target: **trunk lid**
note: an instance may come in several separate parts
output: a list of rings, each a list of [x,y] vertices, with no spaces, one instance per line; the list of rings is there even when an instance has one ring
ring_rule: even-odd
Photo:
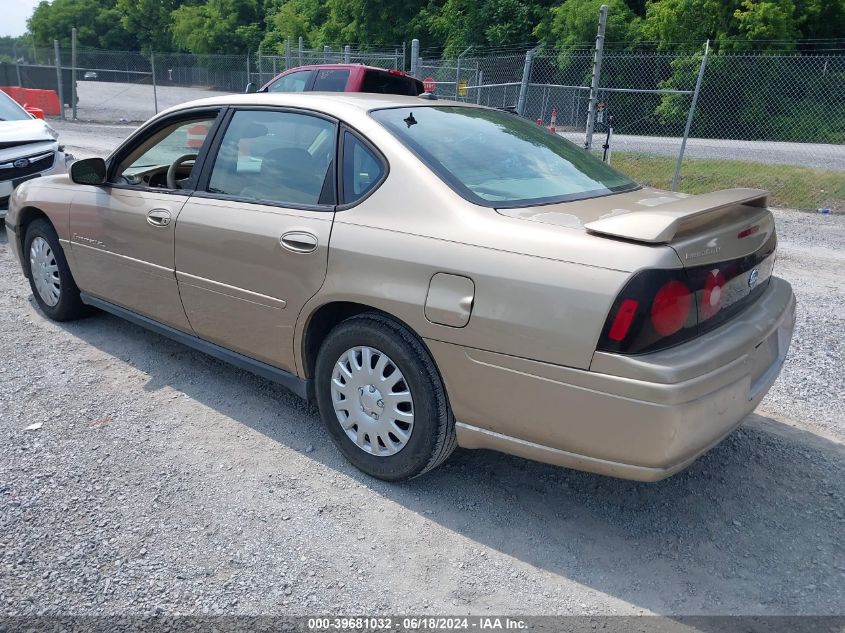
[[[731,189],[693,196],[644,188],[637,191],[572,202],[523,208],[497,209],[500,214],[521,219],[584,230],[593,235],[655,246],[666,245],[674,249],[685,267],[699,266],[754,254],[774,236],[774,220],[767,208],[767,191],[753,189]]]

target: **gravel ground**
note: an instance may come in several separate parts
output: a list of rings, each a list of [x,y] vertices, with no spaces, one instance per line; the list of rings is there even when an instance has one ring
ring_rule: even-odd
[[[168,86],[157,86],[155,96],[151,83],[129,83],[86,81],[77,81],[78,99],[77,116],[79,120],[91,122],[142,122],[153,116],[156,111],[156,98],[159,112],[178,104],[202,98],[222,95],[227,93],[199,88]]]
[[[844,316],[845,216],[818,216],[780,210],[781,249],[776,272],[794,284],[800,304],[796,337],[781,378],[759,409],[737,432],[678,476],[655,484],[640,484],[586,474],[483,451],[458,451],[441,469],[410,483],[389,484],[368,478],[347,464],[329,441],[315,410],[281,388],[106,314],[60,326],[41,316],[0,232],[0,439],[6,456],[0,463],[0,613],[149,614],[379,613],[480,614],[845,614],[845,523]]]

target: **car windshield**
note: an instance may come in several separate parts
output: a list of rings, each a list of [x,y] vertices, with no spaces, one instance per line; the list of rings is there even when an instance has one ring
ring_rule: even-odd
[[[495,207],[517,207],[589,198],[638,188],[637,184],[574,144],[523,118],[504,112],[488,109],[452,106],[418,107],[374,110],[371,114],[447,183],[466,199],[481,205]]]
[[[0,90],[0,120],[6,121],[27,120],[31,118],[23,109],[4,92]]]

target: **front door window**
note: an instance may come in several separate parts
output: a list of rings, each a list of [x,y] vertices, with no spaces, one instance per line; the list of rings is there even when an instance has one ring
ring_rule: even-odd
[[[155,132],[137,146],[121,160],[112,175],[112,183],[145,188],[168,189],[185,189],[195,176],[194,169],[197,156],[214,122],[214,117],[204,116],[175,122]]]

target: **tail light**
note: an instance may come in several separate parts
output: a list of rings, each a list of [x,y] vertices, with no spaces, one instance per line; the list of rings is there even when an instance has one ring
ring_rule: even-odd
[[[645,270],[634,275],[614,302],[606,321],[598,348],[600,350],[633,354],[651,351],[676,344],[697,335],[696,301],[684,269],[671,270]]]
[[[667,270],[646,270],[636,273],[624,287],[614,302],[607,316],[597,350],[633,354],[657,351],[686,341],[723,323],[752,302],[765,290],[773,268],[776,239],[774,235],[756,252],[748,256],[704,266]]]

